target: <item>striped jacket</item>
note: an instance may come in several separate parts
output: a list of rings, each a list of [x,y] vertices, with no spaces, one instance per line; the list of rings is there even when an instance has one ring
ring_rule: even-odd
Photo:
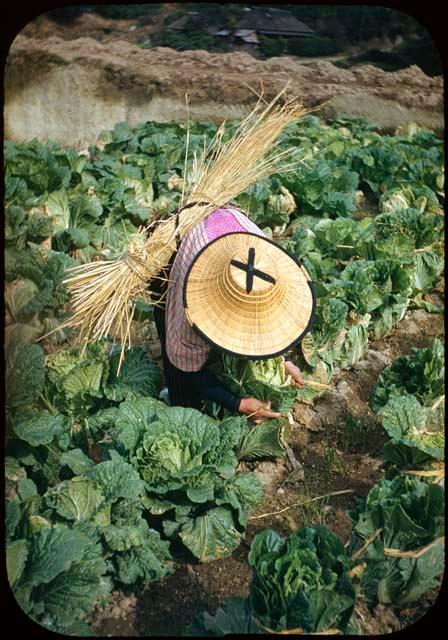
[[[186,372],[199,371],[207,361],[211,346],[206,342],[193,330],[186,317],[183,304],[183,289],[185,277],[189,267],[197,254],[202,248],[216,238],[228,232],[247,231],[260,235],[264,235],[260,229],[240,211],[231,207],[215,210],[199,223],[185,236],[178,250],[171,269],[166,302],[166,349],[169,360],[177,368]]]

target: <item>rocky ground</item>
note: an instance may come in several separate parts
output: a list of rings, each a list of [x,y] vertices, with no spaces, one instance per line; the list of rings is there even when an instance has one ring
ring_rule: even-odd
[[[91,36],[68,40],[53,35],[43,40],[18,34],[10,51],[9,64],[21,67],[23,72],[31,77],[31,71],[57,65],[99,66],[108,70],[114,80],[125,88],[135,83],[147,91],[182,99],[187,89],[192,102],[215,100],[224,103],[243,104],[254,99],[250,87],[258,88],[261,80],[268,97],[291,81],[291,94],[302,99],[308,106],[315,106],[340,95],[364,94],[394,101],[405,107],[442,110],[442,77],[428,77],[415,65],[396,72],[386,72],[371,65],[360,65],[350,70],[340,69],[328,61],[316,61],[305,66],[293,57],[285,56],[259,60],[247,53],[212,53],[201,50],[180,52],[166,47],[142,49],[124,39],[101,43]]]

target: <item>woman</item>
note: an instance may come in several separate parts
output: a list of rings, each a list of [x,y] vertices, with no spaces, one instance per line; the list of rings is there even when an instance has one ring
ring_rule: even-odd
[[[248,415],[256,423],[281,415],[271,410],[270,403],[264,403],[253,397],[239,397],[229,391],[206,366],[213,348],[241,357],[261,359],[284,353],[299,341],[309,329],[315,303],[314,293],[307,272],[282,249],[266,238],[261,230],[239,210],[230,206],[213,211],[187,234],[178,248],[158,287],[160,305],[155,308],[154,316],[161,344],[166,383],[171,404],[200,409],[203,400],[212,401],[231,411]],[[284,364],[296,387],[301,387],[304,383],[299,369],[288,359]],[[283,321],[278,320],[279,312],[283,312]]]

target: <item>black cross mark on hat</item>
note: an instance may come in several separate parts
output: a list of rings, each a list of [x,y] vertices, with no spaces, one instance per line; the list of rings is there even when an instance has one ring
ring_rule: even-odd
[[[270,283],[275,284],[276,280],[268,274],[254,267],[255,253],[255,248],[250,247],[248,254],[248,260],[247,264],[246,264],[234,259],[231,260],[231,264],[236,267],[241,269],[246,272],[246,292],[250,293],[253,287],[254,275]]]

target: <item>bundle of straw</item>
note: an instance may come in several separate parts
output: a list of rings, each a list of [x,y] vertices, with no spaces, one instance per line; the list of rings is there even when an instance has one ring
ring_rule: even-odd
[[[130,347],[130,329],[136,298],[148,298],[151,302],[151,292],[148,285],[167,265],[172,254],[176,249],[176,234],[182,239],[188,232],[213,210],[224,205],[248,188],[254,182],[279,171],[289,171],[298,165],[285,162],[292,150],[275,151],[278,137],[285,127],[299,120],[308,110],[293,100],[285,100],[280,106],[279,99],[285,93],[286,87],[268,104],[261,97],[253,110],[240,124],[230,140],[223,142],[225,122],[218,130],[209,146],[204,151],[200,159],[195,158],[191,175],[185,177],[186,188],[182,194],[180,206],[197,203],[179,214],[157,222],[156,227],[143,229],[122,257],[107,261],[99,261],[70,268],[70,276],[65,281],[71,294],[71,306],[74,313],[63,326],[78,329],[78,342],[89,343],[110,335],[121,342],[120,368],[126,347]],[[153,232],[147,238],[148,230]]]

